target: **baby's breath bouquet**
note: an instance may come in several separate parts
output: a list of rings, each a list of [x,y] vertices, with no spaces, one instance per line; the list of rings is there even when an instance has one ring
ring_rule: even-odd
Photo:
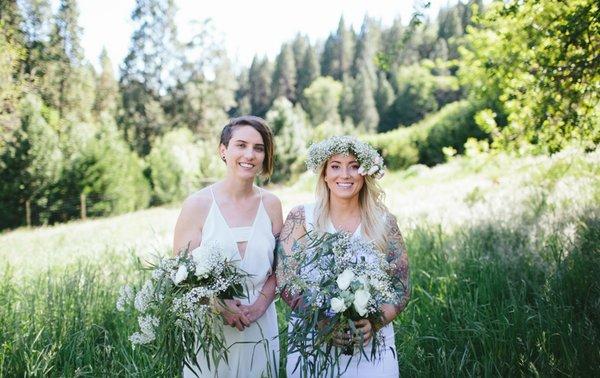
[[[377,359],[385,347],[381,336],[375,330],[370,349],[366,351],[360,334],[356,334],[355,320],[368,319],[374,324],[380,324],[382,314],[380,308],[384,303],[396,303],[404,293],[404,287],[396,284],[389,274],[389,264],[384,254],[375,248],[373,243],[352,237],[346,233],[326,233],[317,237],[306,234],[304,242],[295,242],[290,255],[283,258],[282,269],[280,276],[280,288],[293,297],[300,296],[299,305],[293,310],[290,330],[288,338],[288,352],[301,355],[295,368],[301,368],[301,376],[319,376],[346,369],[339,366],[338,361],[341,354],[346,354],[354,358]],[[341,332],[351,333],[356,341],[348,347],[338,347],[333,344],[334,336]]]
[[[204,354],[210,369],[211,363],[215,366],[222,360],[227,361],[227,346],[223,335],[222,320],[212,305],[216,301],[245,296],[244,280],[249,275],[237,268],[232,260],[227,259],[218,243],[207,243],[188,253],[182,252],[179,256],[160,259],[158,263],[147,268],[153,271],[150,277],[137,292],[130,286],[124,286],[116,304],[118,311],[129,311],[138,316],[139,330],[131,335],[129,339],[135,345],[148,345],[155,353],[155,357],[172,366],[180,366],[182,362],[191,367],[197,367],[196,356],[200,352]]]

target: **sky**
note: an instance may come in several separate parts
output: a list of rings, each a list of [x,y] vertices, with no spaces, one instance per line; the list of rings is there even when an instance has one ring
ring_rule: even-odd
[[[191,36],[190,22],[211,19],[211,23],[217,37],[221,40],[236,68],[249,66],[254,55],[267,55],[271,60],[276,56],[282,43],[291,39],[298,33],[307,35],[312,43],[325,40],[329,34],[336,30],[340,18],[343,14],[346,25],[352,25],[357,32],[365,15],[380,19],[384,26],[389,26],[396,17],[400,17],[403,23],[407,23],[414,12],[414,0],[305,0],[301,1],[275,0],[219,0],[215,1],[197,0],[175,0],[177,11],[176,22],[181,40]],[[127,53],[134,26],[130,20],[130,15],[135,4],[135,0],[79,0],[80,18],[80,25],[83,29],[82,43],[86,57],[95,67],[99,67],[98,58],[103,47],[107,49],[117,75],[119,66]],[[440,7],[457,1],[447,0],[433,0],[426,14],[434,18]]]

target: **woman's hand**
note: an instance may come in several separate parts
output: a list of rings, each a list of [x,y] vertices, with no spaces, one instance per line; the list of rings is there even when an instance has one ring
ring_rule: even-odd
[[[351,331],[349,330],[345,332],[341,331],[335,332],[333,335],[333,342],[336,346],[343,347],[349,346],[353,343],[358,343],[363,342],[363,345],[367,345],[371,339],[373,335],[373,327],[369,319],[362,319],[357,321],[353,321],[356,329],[353,336]]]
[[[247,318],[242,311],[241,306],[241,302],[236,299],[226,299],[224,300],[218,300],[214,302],[214,307],[219,313],[223,319],[224,323],[228,325],[236,328],[240,331],[242,331],[251,324]]]
[[[259,318],[264,314],[267,308],[262,301],[257,301],[250,305],[240,305],[239,307],[242,313],[248,321],[248,325],[255,322]]]
[[[355,321],[354,324],[356,328],[356,332],[354,338],[355,342],[363,341],[363,345],[367,345],[371,339],[373,335],[373,327],[370,320],[366,319],[360,319],[362,320]]]

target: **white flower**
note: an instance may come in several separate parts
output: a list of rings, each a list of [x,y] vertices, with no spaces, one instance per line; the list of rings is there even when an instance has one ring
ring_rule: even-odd
[[[331,304],[331,310],[336,313],[339,313],[345,311],[347,307],[345,304],[344,300],[340,298],[336,297],[332,298],[330,302]]]
[[[359,174],[363,176],[367,175],[366,174],[366,172],[363,166],[361,165],[358,169],[358,174]]]
[[[175,285],[177,285],[183,281],[188,277],[188,271],[185,265],[181,265],[178,269],[176,273],[172,276],[172,281],[173,281]]]
[[[357,312],[360,316],[365,316],[367,312],[367,306],[368,302],[371,297],[371,295],[368,291],[360,289],[355,292],[355,296],[353,304]]]
[[[369,285],[369,280],[367,276],[363,275],[362,275],[358,277],[358,280],[362,285],[364,289],[368,289]]]
[[[380,168],[376,165],[374,165],[368,170],[367,175],[372,175]]]
[[[120,289],[120,293],[119,298],[118,298],[116,303],[116,307],[118,311],[124,311],[126,305],[132,303],[133,301],[134,295],[133,290],[129,285],[125,285]]]
[[[147,280],[141,290],[135,295],[134,305],[137,310],[141,312],[145,312],[152,299],[154,288],[152,285],[151,281]]]
[[[346,269],[339,275],[336,281],[340,290],[345,290],[348,288],[355,276],[355,274],[350,269]]]
[[[361,175],[371,174],[383,169],[383,159],[375,149],[368,144],[350,136],[345,135],[343,136],[334,136],[321,142],[312,144],[308,150],[306,163],[308,169],[316,173],[329,158],[334,155],[339,154],[351,155],[355,156],[361,167],[363,167]],[[374,166],[376,169],[372,170]]]

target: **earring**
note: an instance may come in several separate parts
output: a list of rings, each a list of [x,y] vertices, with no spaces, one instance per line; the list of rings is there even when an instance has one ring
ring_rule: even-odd
[[[221,158],[223,162],[226,162],[226,159],[224,155],[222,155]]]

